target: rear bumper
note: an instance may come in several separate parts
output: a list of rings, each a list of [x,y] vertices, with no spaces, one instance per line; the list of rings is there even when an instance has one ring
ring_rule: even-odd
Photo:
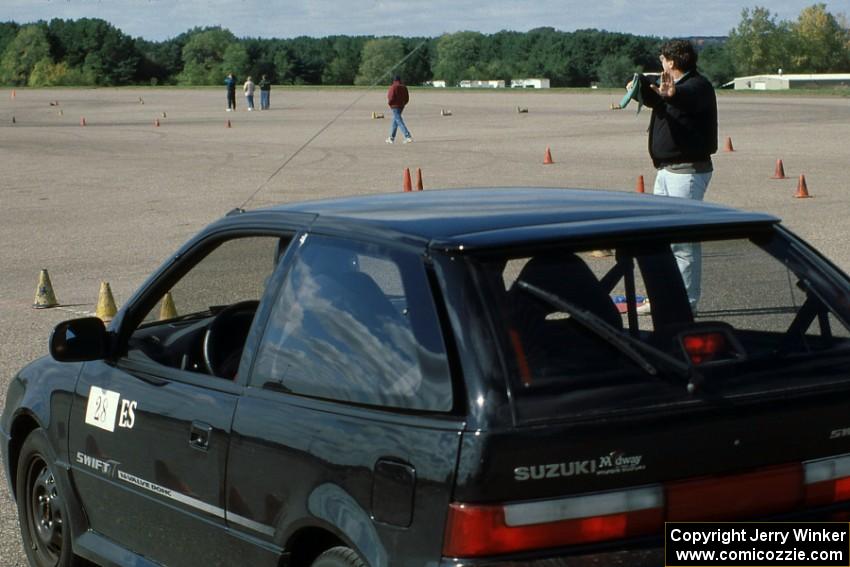
[[[556,548],[481,558],[443,558],[440,567],[657,567],[664,564],[664,553],[663,540],[656,536],[644,536],[628,539],[587,545]]]
[[[658,567],[664,564],[664,548],[651,548],[636,550],[603,552],[586,555],[552,558],[528,559],[489,559],[485,560],[445,559],[440,563],[440,567]]]

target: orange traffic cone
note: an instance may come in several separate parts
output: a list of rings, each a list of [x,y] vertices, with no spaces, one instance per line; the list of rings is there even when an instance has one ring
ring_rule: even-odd
[[[544,158],[543,164],[552,164],[554,163],[552,157],[549,146],[548,148],[547,146]]]
[[[11,99],[15,99],[16,97],[16,91],[13,89],[11,92],[10,97]]]
[[[799,178],[798,183],[797,189],[795,194],[795,198],[809,198],[810,196],[807,187],[805,176],[801,174]]]
[[[80,120],[80,126],[86,126],[87,124],[85,117],[81,117]]]
[[[733,152],[736,150],[734,150],[732,142],[731,137],[726,137],[725,141],[724,150],[726,152]]]
[[[160,127],[160,121],[157,117],[154,122],[154,126],[156,127]]]
[[[421,168],[417,168],[416,183],[416,190],[418,191],[422,191],[423,189],[423,184],[422,173]]]
[[[784,169],[783,163],[781,159],[777,159],[775,168],[775,172],[771,179],[785,179],[787,178],[785,174]]]
[[[645,186],[644,179],[643,175],[639,175],[637,179],[636,188],[636,192],[639,193],[645,193]]]
[[[410,192],[412,191],[410,171],[409,168],[405,168],[403,174],[403,192]]]

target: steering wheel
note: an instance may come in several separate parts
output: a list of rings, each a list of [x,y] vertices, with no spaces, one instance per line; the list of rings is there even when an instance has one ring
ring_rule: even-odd
[[[203,362],[209,374],[228,379],[233,379],[236,375],[244,346],[249,330],[259,303],[256,299],[234,303],[224,308],[216,315],[206,329],[203,340]]]

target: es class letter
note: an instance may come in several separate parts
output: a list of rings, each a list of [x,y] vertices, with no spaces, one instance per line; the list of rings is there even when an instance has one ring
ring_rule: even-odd
[[[137,406],[137,402],[124,399],[121,405],[121,411],[119,419],[119,427],[130,429],[133,429],[135,418],[135,410]]]

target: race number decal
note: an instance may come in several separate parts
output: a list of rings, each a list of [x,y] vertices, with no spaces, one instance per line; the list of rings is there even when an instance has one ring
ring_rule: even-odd
[[[120,393],[102,389],[96,386],[91,386],[89,394],[85,419],[85,423],[114,433],[117,412],[119,407]]]

